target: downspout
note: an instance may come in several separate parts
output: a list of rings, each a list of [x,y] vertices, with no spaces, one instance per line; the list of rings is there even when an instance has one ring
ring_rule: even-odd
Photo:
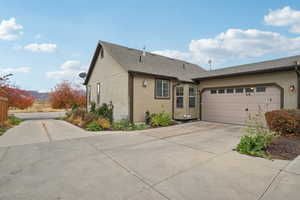
[[[300,71],[298,66],[296,68],[295,66],[295,70],[297,75],[297,109],[300,109]]]

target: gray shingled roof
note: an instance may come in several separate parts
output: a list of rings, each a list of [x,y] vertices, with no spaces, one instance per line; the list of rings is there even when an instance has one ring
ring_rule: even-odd
[[[294,56],[277,59],[267,61],[248,64],[241,65],[230,67],[209,71],[195,75],[193,79],[196,80],[221,77],[227,76],[238,75],[254,73],[258,72],[275,71],[290,69],[297,65],[295,63],[300,61],[300,55],[296,56]]]
[[[207,71],[195,64],[188,63],[188,62],[170,58],[152,53],[146,52],[146,56],[144,56],[142,51],[122,46],[102,41],[99,42],[117,62],[129,72],[134,72],[150,74],[176,78],[181,81],[192,82],[192,78],[196,75],[202,73]],[[142,60],[140,63],[140,55]]]

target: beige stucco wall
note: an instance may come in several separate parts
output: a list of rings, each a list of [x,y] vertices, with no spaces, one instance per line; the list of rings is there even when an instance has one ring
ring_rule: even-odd
[[[277,72],[260,74],[250,75],[246,75],[235,77],[216,79],[201,81],[199,85],[199,90],[202,90],[203,88],[216,87],[222,87],[240,85],[255,84],[272,83],[276,83],[281,86],[284,90],[284,108],[290,109],[291,108],[297,108],[297,89],[293,92],[289,91],[290,84],[291,85],[295,85],[293,86],[297,87],[297,77],[296,72],[292,71],[288,71],[286,72]]]
[[[151,113],[158,113],[164,111],[171,114],[172,116],[172,97],[173,93],[172,89],[173,87],[174,81],[170,81],[170,98],[168,99],[155,99],[154,93],[155,85],[155,78],[146,76],[134,76],[133,81],[133,88],[134,92],[133,103],[133,121],[136,122],[140,122],[144,121],[145,117],[145,113],[148,109]],[[143,84],[144,80],[147,80],[147,87],[144,87]]]
[[[97,102],[97,84],[99,81],[101,85],[100,102],[100,106],[103,103],[108,103],[112,102],[114,106],[114,120],[117,121],[124,119],[128,119],[129,115],[129,109],[128,86],[128,73],[108,54],[104,49],[104,59],[99,55],[89,81],[87,85],[91,85],[91,101]]]

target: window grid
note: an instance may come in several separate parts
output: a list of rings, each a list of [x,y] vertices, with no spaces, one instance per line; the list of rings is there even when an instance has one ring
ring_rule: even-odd
[[[195,88],[191,87],[189,89],[189,108],[195,108],[195,103],[196,99],[195,94]]]
[[[169,89],[170,81],[168,80],[156,80],[155,96],[157,98],[169,98]]]
[[[183,95],[184,97],[184,88],[182,87],[176,87],[176,108],[183,108],[184,106],[184,100]]]

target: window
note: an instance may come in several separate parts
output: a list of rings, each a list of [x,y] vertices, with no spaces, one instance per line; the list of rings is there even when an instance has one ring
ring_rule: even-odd
[[[257,87],[256,90],[256,92],[266,92],[266,87]]]
[[[195,94],[195,88],[191,87],[189,89],[189,108],[195,108],[195,103],[196,99]]]
[[[243,93],[244,92],[244,88],[236,88],[235,91],[235,93]]]
[[[156,79],[155,95],[156,98],[167,99],[169,98],[169,91],[170,85],[169,87],[170,83],[169,80],[164,80],[158,79],[157,81]]]
[[[234,93],[234,89],[230,88],[231,89],[227,89],[226,92],[226,93],[230,94]]]
[[[97,83],[97,103],[99,106],[100,102],[100,83]]]
[[[182,87],[176,87],[176,108],[183,108],[184,99],[183,95],[184,97],[184,88]]]
[[[218,92],[218,94],[224,94],[225,92],[225,90],[223,89],[219,89]]]
[[[217,90],[214,89],[209,91],[211,92],[209,93],[213,94],[217,94]]]
[[[91,86],[87,86],[87,98],[88,104],[91,103]]]
[[[254,88],[246,88],[246,93],[253,93],[254,92]]]

